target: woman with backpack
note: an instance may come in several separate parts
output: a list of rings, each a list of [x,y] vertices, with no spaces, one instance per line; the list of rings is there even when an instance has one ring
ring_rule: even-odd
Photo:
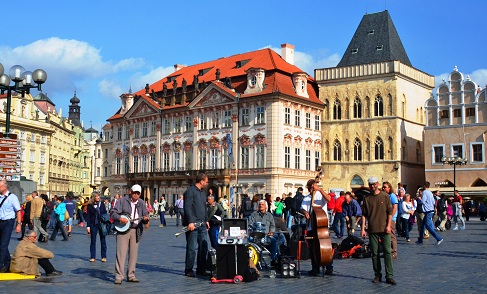
[[[52,218],[54,215],[55,221],[55,226],[50,238],[51,241],[55,241],[55,239],[57,235],[59,230],[60,230],[63,236],[63,240],[61,241],[69,241],[68,236],[64,228],[64,224],[63,223],[65,219],[66,208],[66,204],[62,201],[64,201],[64,197],[62,196],[58,196],[56,202],[56,207],[54,208]]]
[[[107,214],[106,206],[100,201],[100,194],[96,191],[92,193],[87,206],[86,224],[87,234],[91,237],[90,250],[90,262],[95,262],[96,252],[96,238],[98,233],[100,237],[102,262],[106,262],[107,252],[107,248],[105,235],[100,228],[100,226],[102,223],[102,215]]]

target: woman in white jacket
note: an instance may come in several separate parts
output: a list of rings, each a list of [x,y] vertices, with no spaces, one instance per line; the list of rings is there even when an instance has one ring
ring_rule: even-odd
[[[410,242],[409,233],[411,229],[411,224],[409,220],[412,214],[413,216],[415,211],[414,206],[411,200],[410,194],[405,194],[404,198],[402,202],[402,211],[403,213],[401,215],[402,227],[404,231],[404,235],[407,242]]]

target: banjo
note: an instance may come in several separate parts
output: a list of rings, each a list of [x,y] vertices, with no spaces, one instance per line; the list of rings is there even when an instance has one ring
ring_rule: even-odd
[[[142,220],[144,218],[142,217],[132,219],[130,215],[126,214],[121,214],[120,217],[120,219],[126,219],[129,221],[126,223],[125,224],[119,221],[117,221],[114,223],[114,227],[117,232],[123,233],[129,230],[131,226],[132,223],[138,220]]]

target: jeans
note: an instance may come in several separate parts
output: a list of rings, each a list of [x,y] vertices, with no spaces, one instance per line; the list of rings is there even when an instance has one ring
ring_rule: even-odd
[[[59,218],[56,214],[55,226],[50,238],[50,240],[54,241],[55,240],[59,230],[60,230],[63,236],[63,240],[68,240],[68,237],[66,232],[64,228],[63,221],[59,220]]]
[[[385,233],[370,233],[369,236],[370,246],[372,255],[372,259],[374,274],[375,277],[382,277],[381,270],[381,262],[379,252],[379,239],[381,239],[384,250],[384,262],[386,273],[386,279],[393,278],[393,269],[391,247],[391,238],[390,234]]]
[[[181,224],[182,226],[182,221],[184,217],[184,209],[182,208],[177,208],[176,213],[176,226],[179,226],[181,220]]]
[[[335,232],[337,237],[341,237],[344,235],[345,223],[345,218],[341,212],[336,212],[334,217],[333,228]],[[338,222],[340,222],[340,230],[338,227]]]
[[[333,228],[334,220],[334,218],[333,209],[329,210],[327,210],[329,224],[329,228]]]
[[[42,222],[41,222],[40,218],[36,217],[34,217],[33,222],[33,229],[37,234],[37,230],[39,230],[40,234],[42,234],[46,239],[50,236],[48,234],[42,226]]]
[[[9,220],[1,221],[0,224],[0,269],[7,266],[7,268],[10,264],[11,258],[10,253],[8,248],[10,240],[15,223],[15,219],[11,219]]]
[[[206,225],[201,226],[196,228],[192,231],[188,231],[186,234],[186,239],[187,243],[186,247],[185,268],[185,273],[192,271],[195,261],[197,262],[197,271],[205,271],[206,267],[206,259],[208,250],[208,246],[209,240]]]
[[[409,233],[411,229],[411,222],[410,224],[409,219],[406,219],[401,217],[402,229],[403,229],[402,233],[406,239],[410,239]]]
[[[288,210],[286,212],[286,222],[288,223],[286,223],[288,230],[291,228],[294,217],[292,216],[290,212],[292,211]]]
[[[456,212],[453,217],[454,217],[454,222],[455,226],[458,226],[458,220],[459,218],[462,223],[463,228],[465,226],[465,222],[462,216],[462,214],[461,210],[457,212]]]
[[[107,254],[106,236],[103,236],[101,230],[100,231],[98,224],[94,226],[90,227],[90,237],[91,235],[90,251],[91,257],[89,258],[95,259],[96,255],[96,239],[98,233],[100,237],[101,249],[101,258],[106,258],[107,256],[106,252]]]
[[[210,241],[212,247],[215,248],[218,246],[219,232],[221,226],[217,225],[210,225],[210,227],[208,231],[208,233]]]
[[[162,225],[166,226],[165,213],[165,211],[161,211],[159,217],[160,215],[160,219],[161,225]]]
[[[432,218],[432,217],[434,213],[432,210],[432,212],[428,212],[424,213],[424,218],[422,224],[420,228],[418,242],[422,243],[423,238],[425,230],[426,228],[432,236],[438,241],[442,240],[442,239],[436,232],[433,225]]]
[[[85,222],[83,211],[84,210],[80,209],[77,211],[78,215],[78,224],[84,222]]]

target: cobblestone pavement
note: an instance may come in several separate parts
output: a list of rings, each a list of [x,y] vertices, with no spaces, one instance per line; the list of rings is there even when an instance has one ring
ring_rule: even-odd
[[[120,286],[114,284],[115,236],[111,235],[107,239],[108,253],[108,263],[101,263],[99,254],[95,263],[89,263],[89,239],[84,228],[74,227],[73,234],[68,242],[62,242],[59,236],[56,241],[39,245],[54,252],[56,257],[51,261],[57,269],[64,272],[63,276],[51,278],[43,277],[34,280],[8,281],[0,281],[0,292],[5,293],[123,293],[154,293],[164,291],[172,293],[222,292],[227,293],[286,293],[307,291],[313,293],[327,291],[353,293],[423,293],[427,292],[444,293],[487,293],[487,222],[481,222],[476,218],[471,218],[465,231],[449,231],[440,233],[445,241],[437,247],[433,238],[424,241],[423,245],[414,244],[418,230],[414,226],[411,236],[412,243],[407,243],[402,239],[398,240],[398,258],[394,262],[396,287],[384,283],[376,284],[370,283],[373,276],[371,259],[350,259],[334,260],[335,276],[317,277],[306,276],[310,266],[310,261],[302,261],[302,278],[295,279],[269,278],[269,271],[264,271],[261,280],[249,283],[231,284],[211,284],[207,278],[190,278],[183,276],[185,249],[185,236],[177,238],[173,235],[181,229],[175,227],[175,219],[168,218],[168,227],[158,228],[158,221],[152,220],[149,229],[145,230],[141,242],[136,273],[141,283],[124,283]],[[12,253],[18,243],[14,232],[11,240],[10,249]]]

